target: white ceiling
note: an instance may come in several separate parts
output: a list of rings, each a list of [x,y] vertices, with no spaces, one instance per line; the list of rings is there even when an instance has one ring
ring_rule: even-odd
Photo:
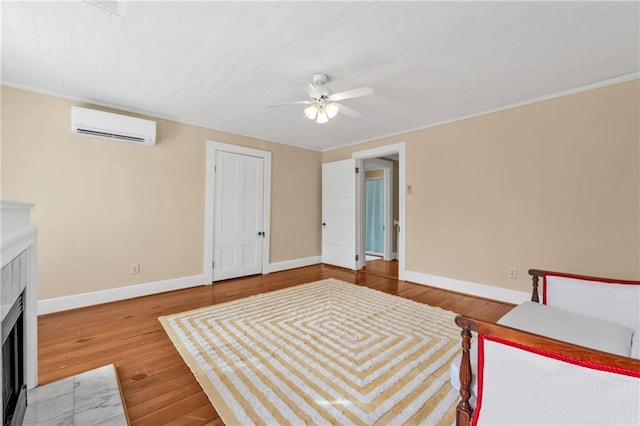
[[[82,1],[2,2],[2,80],[6,84],[29,88],[244,135],[320,150],[403,132],[533,99],[640,70],[640,2],[187,2],[125,2],[122,18]],[[309,80],[315,72],[328,73],[333,92],[369,85],[375,90],[374,95],[342,101],[362,114],[357,120],[340,114],[325,125],[305,119],[302,105],[267,108],[263,105],[307,98],[299,80]]]

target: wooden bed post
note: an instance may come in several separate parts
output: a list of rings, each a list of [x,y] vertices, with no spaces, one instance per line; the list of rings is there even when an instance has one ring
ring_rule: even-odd
[[[529,269],[529,273],[532,277],[532,284],[533,286],[531,300],[532,302],[539,303],[538,287],[539,285],[539,278],[544,275],[544,271],[533,269]]]
[[[456,410],[456,426],[466,426],[470,425],[472,409],[469,402],[470,396],[470,390],[472,375],[470,357],[471,335],[471,325],[467,319],[457,315],[455,320],[456,324],[462,328],[461,334],[462,338],[462,356],[460,370],[460,401]]]

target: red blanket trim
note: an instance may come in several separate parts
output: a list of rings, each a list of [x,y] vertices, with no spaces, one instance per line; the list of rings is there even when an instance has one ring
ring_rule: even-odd
[[[485,335],[478,335],[478,362],[477,385],[477,389],[476,404],[470,424],[472,426],[476,426],[478,421],[479,416],[481,411],[482,403],[483,390],[484,374],[484,341],[487,336]]]

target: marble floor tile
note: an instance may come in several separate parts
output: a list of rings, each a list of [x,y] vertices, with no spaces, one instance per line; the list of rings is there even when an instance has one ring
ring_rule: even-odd
[[[29,426],[44,425],[127,425],[127,420],[122,402],[114,365],[109,365],[93,370],[46,385],[38,387],[29,391],[27,409],[23,425]]]

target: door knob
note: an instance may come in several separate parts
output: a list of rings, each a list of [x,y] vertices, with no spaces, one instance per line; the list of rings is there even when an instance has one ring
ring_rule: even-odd
[[[259,236],[263,236],[265,234],[261,231],[260,231],[256,234]]]
[[[323,222],[322,225],[323,228],[327,227],[326,226],[326,222]]]

